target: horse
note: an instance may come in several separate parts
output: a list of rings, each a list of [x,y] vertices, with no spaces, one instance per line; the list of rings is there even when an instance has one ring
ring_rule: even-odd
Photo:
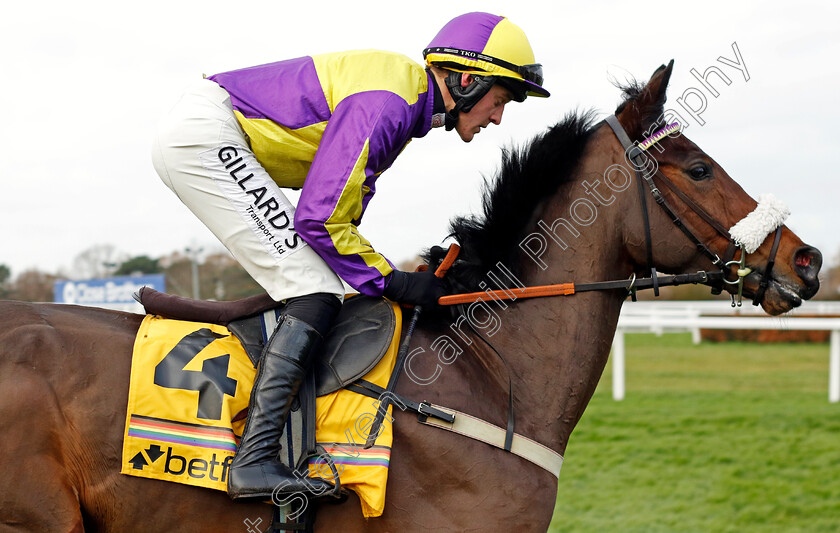
[[[514,413],[515,431],[561,454],[593,394],[608,358],[621,307],[634,281],[663,272],[678,274],[708,270],[716,256],[729,293],[760,298],[761,307],[772,316],[787,312],[818,292],[821,255],[784,226],[745,257],[744,267],[731,261],[730,240],[713,226],[730,227],[753,211],[758,204],[709,156],[682,134],[669,134],[650,151],[659,165],[654,184],[671,213],[629,184],[641,181],[614,129],[590,113],[572,113],[521,147],[504,150],[501,168],[487,186],[482,214],[455,218],[450,229],[463,250],[447,277],[455,288],[480,291],[488,286],[483,280],[506,278],[528,286],[632,279],[619,288],[581,292],[568,296],[500,301],[488,296],[479,307],[459,308],[470,316],[438,311],[423,314],[411,340],[412,354],[396,390],[400,395],[465,412],[504,428]],[[119,474],[132,345],[143,316],[93,308],[7,301],[0,306],[0,531],[209,531],[264,532],[273,514],[264,503],[235,503],[221,492]],[[394,438],[385,509],[381,517],[364,519],[354,493],[342,504],[319,504],[314,531],[546,531],[555,507],[558,479],[550,472],[515,455],[473,439],[418,423],[413,413],[396,408],[393,419]],[[647,83],[628,84],[614,116],[629,138],[642,140],[662,118],[673,62],[657,69]],[[441,337],[452,341],[445,353],[433,347]],[[433,264],[440,259],[433,249],[426,257]],[[667,178],[676,189],[660,185]]]

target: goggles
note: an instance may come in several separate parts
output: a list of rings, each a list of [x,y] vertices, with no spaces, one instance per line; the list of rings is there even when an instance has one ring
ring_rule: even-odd
[[[517,65],[495,57],[471,51],[454,48],[444,47],[434,47],[423,50],[424,59],[430,53],[436,53],[457,55],[469,59],[483,61],[496,65],[517,73],[521,75],[525,80],[541,87],[544,81],[543,74],[543,69],[541,64]]]

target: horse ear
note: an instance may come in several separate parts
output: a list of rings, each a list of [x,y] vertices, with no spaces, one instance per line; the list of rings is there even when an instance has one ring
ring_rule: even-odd
[[[656,107],[661,113],[664,107],[666,100],[666,92],[673,69],[674,60],[672,59],[667,66],[661,65],[652,75],[644,91],[649,93],[652,100],[652,105]]]
[[[652,75],[648,83],[643,86],[634,83],[624,89],[625,100],[615,111],[620,121],[631,135],[637,136],[650,125],[659,121],[663,114],[667,88],[673,68],[673,59],[666,65],[661,65]]]

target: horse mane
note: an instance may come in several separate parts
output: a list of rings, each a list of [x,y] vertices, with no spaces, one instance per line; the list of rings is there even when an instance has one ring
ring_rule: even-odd
[[[459,260],[450,270],[447,278],[459,285],[461,289],[476,290],[482,278],[500,262],[518,276],[520,272],[520,253],[519,244],[524,238],[535,213],[543,201],[552,196],[562,184],[568,182],[578,164],[589,137],[595,114],[592,110],[581,113],[570,113],[563,119],[521,146],[503,148],[501,166],[493,178],[484,180],[481,215],[456,216],[450,223],[450,234],[461,246]],[[436,267],[446,254],[446,249],[433,247],[422,255],[430,267]]]
[[[446,277],[458,292],[480,290],[479,285],[485,277],[500,262],[521,280],[522,252],[519,245],[529,232],[535,216],[544,201],[553,196],[560,186],[570,181],[583,153],[592,131],[596,113],[591,110],[580,113],[571,112],[560,121],[521,146],[503,148],[501,166],[493,178],[484,180],[481,214],[477,215],[458,216],[450,222],[450,235],[461,247],[459,258]],[[641,124],[648,124],[656,120],[662,113],[662,102],[651,102],[644,91],[645,84],[632,80],[624,85],[618,85],[623,95],[623,100],[616,110],[616,115],[630,106],[632,113],[641,119]],[[436,246],[423,253],[423,258],[430,268],[436,268],[446,255],[446,249]]]

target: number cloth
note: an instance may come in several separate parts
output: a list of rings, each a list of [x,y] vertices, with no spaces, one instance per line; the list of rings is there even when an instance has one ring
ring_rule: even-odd
[[[168,481],[225,491],[229,467],[245,423],[245,417],[234,420],[247,407],[256,371],[238,340],[223,326],[165,319],[148,314],[141,325],[135,340],[124,438],[121,473],[128,475]],[[311,474],[329,480],[333,476],[325,461],[331,461],[337,469],[342,486],[358,493],[365,518],[380,516],[384,508],[385,492],[393,433],[388,416],[373,447],[367,450],[362,449],[379,402],[345,389],[316,399],[316,441],[330,454],[311,458],[309,466]],[[385,388],[395,363],[400,329],[398,325],[388,352],[365,379]],[[399,307],[395,305],[398,322],[401,317]]]

